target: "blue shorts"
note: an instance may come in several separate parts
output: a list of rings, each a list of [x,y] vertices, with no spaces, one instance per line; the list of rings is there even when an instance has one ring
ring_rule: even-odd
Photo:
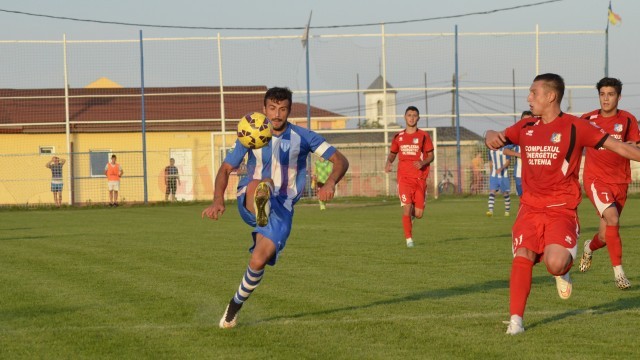
[[[514,178],[515,182],[516,190],[518,196],[521,196],[522,194],[522,188],[521,181],[521,177],[516,177]]]
[[[272,195],[270,199],[270,207],[269,220],[267,225],[263,227],[256,226],[256,216],[245,207],[246,192],[244,192],[237,197],[238,208],[241,218],[250,226],[255,228],[252,233],[253,239],[253,245],[249,250],[251,253],[255,247],[256,234],[259,233],[273,242],[276,248],[276,254],[269,260],[268,265],[274,266],[280,253],[284,248],[292,227],[293,212],[286,209],[283,204],[284,198]]]
[[[509,177],[497,177],[491,176],[490,179],[489,190],[491,191],[510,192],[511,188],[510,180]]]
[[[61,183],[51,183],[51,192],[62,192],[63,186],[63,184]]]

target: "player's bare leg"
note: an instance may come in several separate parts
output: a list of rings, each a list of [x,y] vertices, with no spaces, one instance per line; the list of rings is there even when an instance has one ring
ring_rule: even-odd
[[[544,261],[548,271],[551,274],[555,276],[557,290],[561,299],[565,300],[570,298],[572,291],[572,282],[569,273],[569,271],[573,263],[573,259],[568,249],[560,245],[555,244],[546,245],[544,252]]]
[[[258,233],[256,236],[256,242],[255,247],[252,253],[248,268],[236,293],[227,306],[223,315],[219,323],[219,327],[225,329],[232,328],[237,325],[237,316],[244,303],[260,283],[264,274],[264,269],[267,263],[276,254],[276,248],[274,243],[269,239]]]

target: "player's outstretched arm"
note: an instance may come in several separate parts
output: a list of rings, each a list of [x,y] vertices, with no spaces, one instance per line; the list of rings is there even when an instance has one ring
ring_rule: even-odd
[[[504,132],[505,131],[499,132],[492,130],[488,130],[485,135],[485,143],[488,148],[492,150],[496,150],[504,146],[507,141]]]
[[[204,218],[205,216],[211,219],[217,220],[223,214],[225,210],[224,199],[224,194],[228,184],[228,180],[233,168],[230,164],[223,162],[217,173],[215,181],[214,195],[212,203],[210,206],[203,210],[201,217]]]
[[[337,183],[341,180],[346,173],[349,167],[349,163],[346,157],[340,152],[336,151],[329,159],[333,165],[332,171],[322,188],[319,189],[317,195],[319,200],[324,201],[328,201],[334,198],[335,191],[335,187]]]
[[[616,153],[628,159],[640,162],[640,148],[634,145],[628,143],[622,142],[610,136],[609,135],[603,144],[603,147]]]

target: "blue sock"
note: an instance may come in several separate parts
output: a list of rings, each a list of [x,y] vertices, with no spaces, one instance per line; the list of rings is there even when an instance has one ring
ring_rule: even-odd
[[[264,273],[264,269],[259,271],[255,271],[248,267],[241,283],[233,299],[237,304],[241,304],[245,302],[254,290],[260,283]]]
[[[488,210],[491,212],[493,212],[494,208],[495,198],[495,194],[491,193],[489,195],[488,206]]]

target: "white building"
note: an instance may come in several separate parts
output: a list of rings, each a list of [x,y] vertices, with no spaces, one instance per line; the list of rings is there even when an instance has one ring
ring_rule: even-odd
[[[393,90],[393,87],[387,82],[385,88],[382,76],[378,76],[368,88],[365,94],[365,127],[384,128],[386,120],[387,128],[399,128],[397,120],[395,117],[396,113],[396,103],[397,91]]]

